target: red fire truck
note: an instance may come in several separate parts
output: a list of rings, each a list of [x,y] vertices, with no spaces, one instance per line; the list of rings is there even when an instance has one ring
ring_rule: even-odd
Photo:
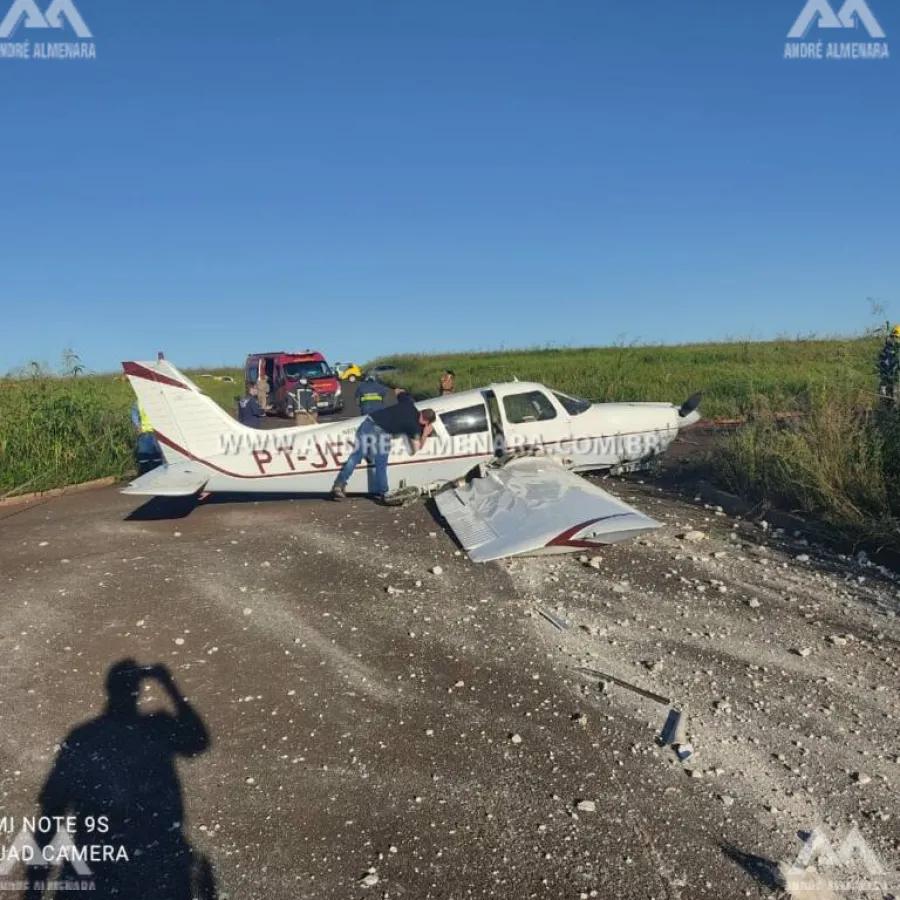
[[[295,352],[279,351],[250,354],[245,365],[245,375],[248,382],[256,382],[263,372],[268,378],[270,389],[268,401],[270,412],[292,417],[297,406],[296,390],[304,388],[303,381],[317,393],[317,407],[319,412],[336,412],[343,409],[344,403],[340,382],[333,370],[321,353],[309,350]]]

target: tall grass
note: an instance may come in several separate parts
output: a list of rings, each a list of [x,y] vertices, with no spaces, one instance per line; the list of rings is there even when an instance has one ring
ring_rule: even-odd
[[[76,355],[66,352],[61,373],[33,363],[26,370],[0,380],[0,498],[24,492],[36,492],[110,476],[121,478],[133,471],[135,434],[129,415],[136,396],[123,376],[83,375],[84,368]],[[194,376],[200,387],[230,413],[235,409],[235,399],[243,390],[239,370],[214,370],[213,376],[232,375],[233,383]]]
[[[0,380],[0,496],[23,491],[39,491],[112,475],[122,476],[132,464],[133,430],[128,410],[133,400],[129,386],[105,377],[55,376],[35,367],[27,377]]]
[[[733,491],[751,499],[766,502],[778,508],[799,512],[831,527],[835,533],[860,541],[900,549],[900,412],[893,410],[862,411],[864,398],[850,388],[839,391],[816,390],[805,395],[801,419],[786,426],[764,414],[738,432],[720,439],[710,458],[717,480]]]

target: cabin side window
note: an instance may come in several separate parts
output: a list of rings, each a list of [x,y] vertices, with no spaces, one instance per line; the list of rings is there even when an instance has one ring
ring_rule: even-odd
[[[439,418],[450,436],[488,432],[487,412],[483,404],[477,405],[441,414]]]
[[[549,398],[543,393],[538,390],[503,396],[503,403],[506,419],[513,424],[518,424],[529,422],[550,420],[557,416],[556,410]]]

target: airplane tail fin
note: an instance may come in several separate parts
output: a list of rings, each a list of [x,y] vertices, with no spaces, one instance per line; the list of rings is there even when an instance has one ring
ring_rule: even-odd
[[[236,435],[247,430],[173,365],[164,359],[151,362],[123,362],[123,369],[150,423],[155,430],[168,463],[181,462],[187,460],[202,460],[222,454],[228,435]]]

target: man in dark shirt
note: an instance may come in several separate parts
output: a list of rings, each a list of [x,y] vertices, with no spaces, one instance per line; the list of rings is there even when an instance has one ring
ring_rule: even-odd
[[[389,487],[387,471],[392,436],[406,435],[410,440],[413,453],[417,452],[431,433],[436,416],[432,409],[419,410],[410,395],[403,390],[397,393],[397,402],[393,405],[385,407],[368,415],[357,430],[354,450],[343,466],[333,486],[332,497],[336,500],[346,499],[345,486],[358,465],[364,457],[373,464],[375,477],[375,495],[383,504],[394,505],[388,497]]]
[[[245,425],[254,428],[261,428],[263,414],[257,398],[258,390],[256,383],[249,383],[247,386],[247,394],[239,400],[238,409],[238,421]]]
[[[373,376],[369,376],[356,388],[355,397],[361,414],[367,416],[374,412],[384,408],[390,395],[390,390]]]

